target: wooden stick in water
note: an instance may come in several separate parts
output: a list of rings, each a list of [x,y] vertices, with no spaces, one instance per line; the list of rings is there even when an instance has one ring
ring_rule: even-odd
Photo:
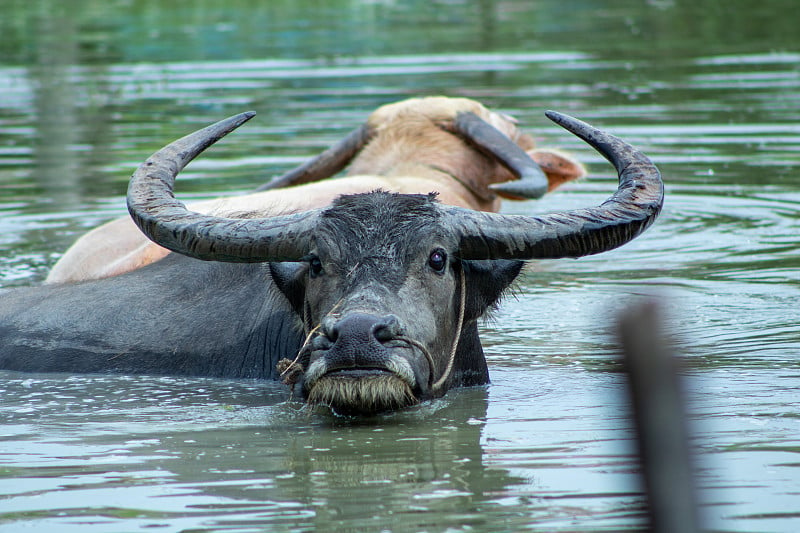
[[[693,463],[689,448],[684,391],[677,369],[677,363],[662,336],[657,305],[653,302],[633,306],[619,320],[619,335],[627,374],[643,474],[648,498],[649,530],[658,533],[691,533],[700,531],[696,492],[692,471]]]

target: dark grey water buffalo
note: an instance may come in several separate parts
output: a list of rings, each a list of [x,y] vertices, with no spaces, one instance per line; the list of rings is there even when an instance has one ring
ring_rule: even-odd
[[[341,196],[328,207],[264,218],[253,212],[242,218],[222,218],[190,211],[171,194],[175,176],[198,154],[252,116],[240,114],[176,141],[153,155],[133,174],[127,200],[133,220],[150,239],[175,253],[140,269],[108,279],[14,290],[0,295],[0,368],[32,371],[157,373],[260,378],[283,377],[296,384],[308,402],[328,405],[341,414],[371,413],[404,407],[441,394],[453,387],[488,383],[489,376],[478,333],[478,319],[498,301],[520,271],[524,260],[581,256],[613,249],[636,237],[654,221],[663,203],[663,186],[657,169],[645,156],[617,138],[564,115],[549,113],[549,117],[593,146],[615,166],[619,174],[619,189],[599,207],[533,217],[495,214],[440,204],[433,195],[374,192]]]

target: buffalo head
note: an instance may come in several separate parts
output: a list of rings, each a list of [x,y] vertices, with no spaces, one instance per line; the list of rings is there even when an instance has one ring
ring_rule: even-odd
[[[599,207],[532,217],[485,213],[439,204],[433,195],[400,195],[378,191],[340,197],[331,207],[268,218],[222,218],[190,212],[171,193],[177,173],[204,149],[254,115],[243,113],[182,138],[154,154],[134,174],[128,192],[129,210],[135,222],[151,240],[175,252],[204,260],[239,262],[271,262],[272,279],[289,300],[307,336],[298,354],[287,354],[302,370],[301,389],[308,402],[327,404],[340,413],[372,413],[406,406],[444,393],[449,387],[489,382],[477,332],[477,320],[520,272],[521,260],[583,256],[602,252],[626,243],[646,229],[658,215],[663,201],[663,186],[658,171],[648,158],[622,141],[573,118],[551,112],[547,116],[593,146],[615,166],[620,177],[618,190]]]

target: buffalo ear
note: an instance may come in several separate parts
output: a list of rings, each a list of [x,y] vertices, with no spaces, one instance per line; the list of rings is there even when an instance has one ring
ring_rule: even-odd
[[[586,176],[587,172],[585,167],[579,162],[569,155],[558,150],[552,149],[536,149],[527,151],[531,157],[540,167],[546,175],[548,182],[548,192],[551,192],[563,184]]]
[[[512,260],[470,260],[461,262],[465,275],[465,280],[467,287],[467,294],[465,314],[465,320],[475,320],[483,315],[487,310],[495,307],[505,291],[518,276],[524,264],[522,261]]]
[[[301,316],[303,312],[303,303],[305,299],[305,293],[306,287],[305,283],[308,264],[304,262],[271,262],[269,265],[271,276],[276,286],[285,296],[296,313]]]

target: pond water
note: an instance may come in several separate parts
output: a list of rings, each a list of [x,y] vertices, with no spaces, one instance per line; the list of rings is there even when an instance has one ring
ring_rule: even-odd
[[[158,147],[198,127],[249,108],[260,115],[189,167],[178,187],[185,200],[246,191],[338,140],[381,104],[416,95],[468,96],[513,115],[543,144],[570,150],[590,166],[590,178],[536,202],[506,203],[505,212],[532,213],[596,205],[614,190],[614,172],[596,153],[543,118],[543,109],[554,109],[578,116],[630,141],[653,158],[663,172],[668,194],[663,215],[645,235],[620,249],[591,258],[539,262],[524,273],[515,291],[482,330],[492,377],[491,386],[450,392],[442,400],[360,423],[309,412],[287,398],[286,388],[274,383],[147,376],[40,375],[0,372],[0,531],[264,530],[413,531],[612,531],[641,529],[644,505],[612,325],[619,311],[643,297],[658,297],[686,378],[700,503],[706,529],[718,531],[800,531],[800,49],[793,1],[719,3],[707,0],[542,2],[343,0],[324,3],[285,1],[134,2],[85,0],[0,3],[0,288],[37,284],[77,235],[123,213],[126,181],[135,166]]]

